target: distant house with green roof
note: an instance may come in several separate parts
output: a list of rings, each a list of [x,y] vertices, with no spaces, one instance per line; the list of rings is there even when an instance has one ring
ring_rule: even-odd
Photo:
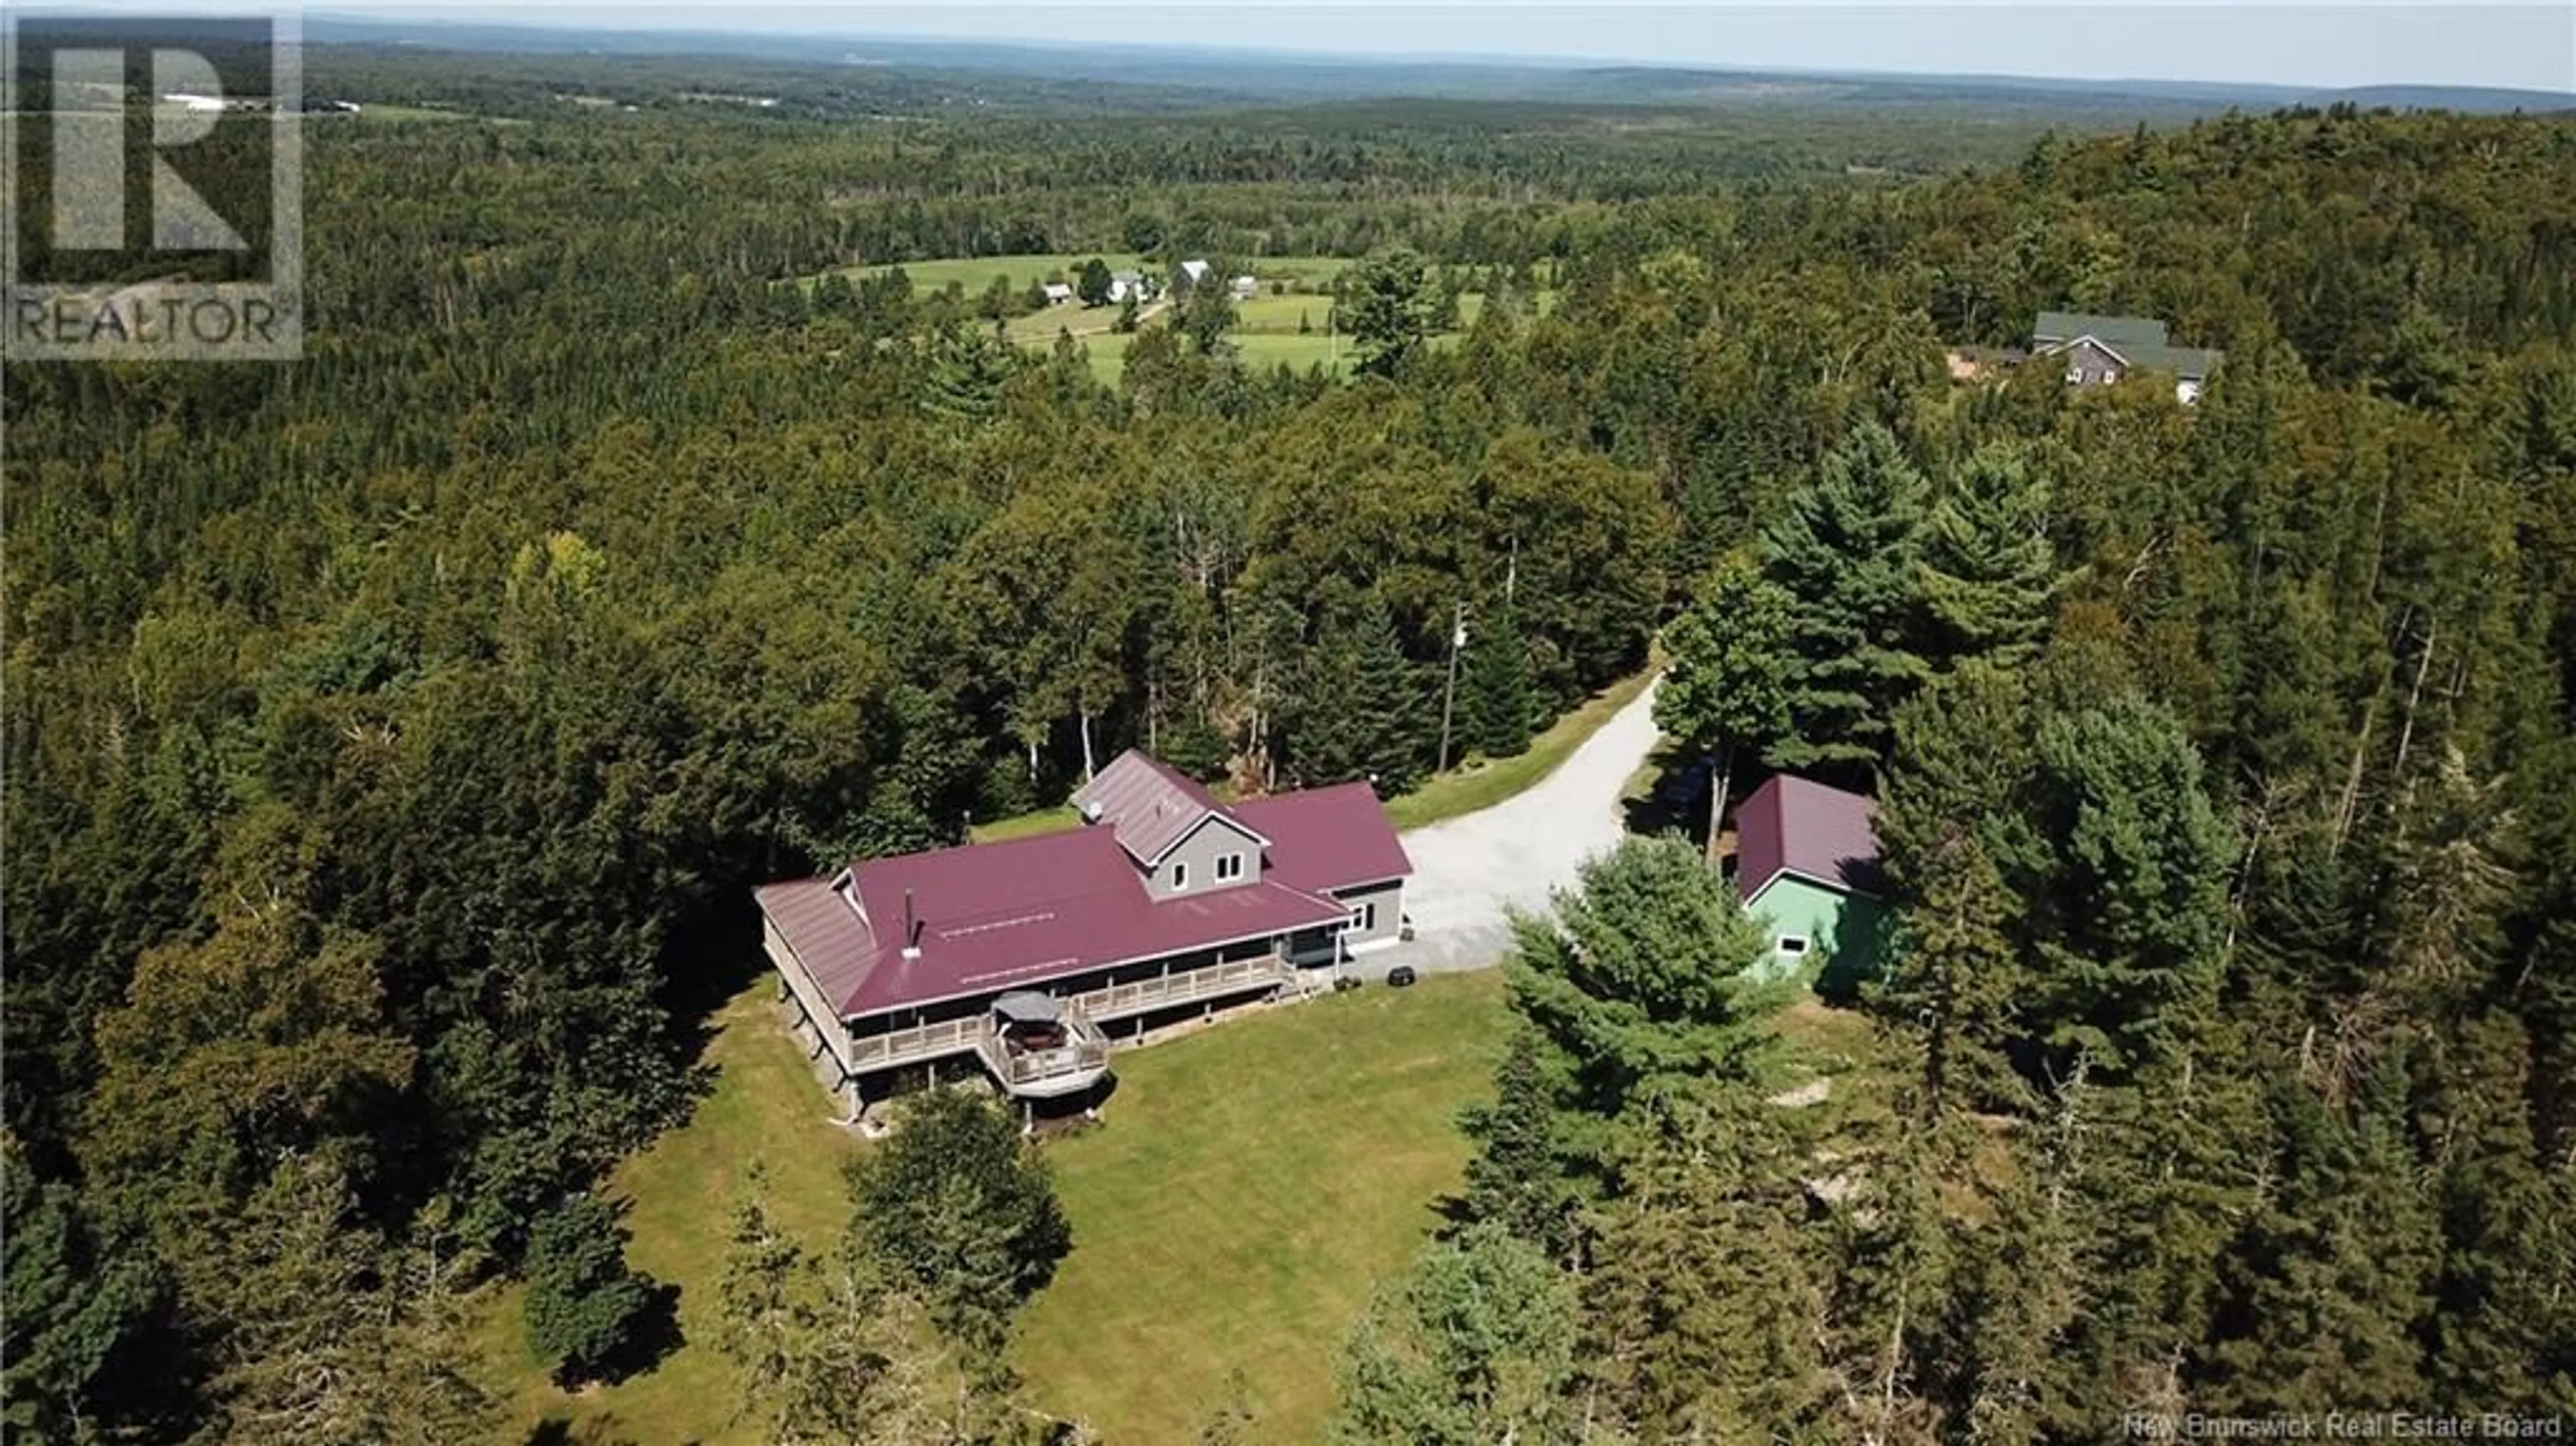
[[[2172,346],[2165,321],[2158,319],[2042,311],[2034,328],[2031,350],[2033,359],[2057,358],[2063,362],[2068,385],[2091,386],[2115,384],[2133,371],[2154,371],[2174,376],[2176,400],[2188,405],[2197,402],[2208,376],[2223,356],[2218,350]]]

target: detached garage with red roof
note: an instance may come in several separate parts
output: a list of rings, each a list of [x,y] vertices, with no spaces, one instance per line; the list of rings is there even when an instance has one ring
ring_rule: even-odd
[[[1774,951],[1767,978],[1809,970],[1821,989],[1831,994],[1876,974],[1884,951],[1885,914],[1881,904],[1874,799],[1781,774],[1764,782],[1737,812],[1736,886],[1749,912],[1764,916],[1770,928]]]
[[[757,888],[767,948],[822,1062],[854,1106],[910,1070],[928,1073],[972,1057],[1014,1097],[1068,1096],[1089,1090],[1105,1075],[1112,1027],[1128,1032],[1223,1004],[1329,989],[1343,959],[1397,940],[1409,862],[1372,789],[1359,783],[1225,805],[1188,776],[1134,749],[1112,762],[1073,798],[1085,826],[1057,834],[857,862],[835,874]]]

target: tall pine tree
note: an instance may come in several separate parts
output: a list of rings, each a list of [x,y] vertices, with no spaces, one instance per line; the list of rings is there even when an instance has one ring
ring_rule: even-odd
[[[1923,532],[1920,582],[1927,621],[1926,651],[1944,667],[1966,657],[1988,657],[2001,664],[2018,664],[2033,656],[2048,624],[2053,598],[2065,577],[2047,532],[2048,490],[2019,449],[1989,444],[1961,465],[1930,510]]]
[[[1929,672],[1919,650],[1922,627],[1921,530],[1927,491],[1925,480],[1891,433],[1875,423],[1862,423],[1825,459],[1814,482],[1791,496],[1784,512],[1765,529],[1760,542],[1764,575],[1798,600],[1789,646],[1799,660],[1790,695],[1791,732],[1772,752],[1783,767],[1826,769],[1850,778],[1865,778],[1885,761],[1892,741],[1892,715]]]
[[[1490,758],[1512,757],[1524,751],[1541,714],[1528,647],[1511,600],[1507,596],[1488,605],[1469,620],[1459,682],[1458,713],[1459,733],[1466,745]]]
[[[1295,775],[1309,785],[1363,778],[1371,780],[1382,797],[1404,792],[1424,775],[1437,742],[1436,698],[1425,685],[1425,672],[1405,654],[1395,623],[1383,600],[1372,595],[1352,613],[1327,621],[1325,633],[1307,654],[1288,747]]]

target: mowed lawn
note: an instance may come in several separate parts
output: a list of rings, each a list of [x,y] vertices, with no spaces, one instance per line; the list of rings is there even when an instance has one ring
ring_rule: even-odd
[[[493,1385],[511,1409],[507,1443],[541,1439],[541,1431],[568,1427],[567,1441],[631,1440],[641,1446],[758,1442],[731,1421],[737,1397],[731,1366],[714,1348],[717,1294],[732,1221],[756,1165],[766,1173],[768,1206],[780,1224],[814,1249],[828,1248],[847,1219],[840,1165],[862,1144],[834,1122],[834,1109],[781,1018],[772,979],[765,976],[731,1000],[710,1023],[715,1032],[703,1061],[716,1072],[713,1087],[687,1122],[617,1168],[610,1193],[629,1203],[630,1262],[663,1283],[679,1285],[678,1316],[684,1343],[650,1371],[615,1385],[566,1393],[553,1385],[525,1342],[523,1287],[513,1285],[493,1293],[480,1337]]]
[[[1499,975],[1436,976],[1407,991],[1379,987],[1252,1015],[1117,1058],[1118,1088],[1096,1130],[1046,1145],[1077,1240],[1056,1281],[1027,1311],[1018,1356],[1036,1402],[1061,1413],[1083,1413],[1118,1443],[1186,1441],[1237,1365],[1253,1382],[1262,1442],[1310,1442],[1332,1401],[1332,1357],[1340,1335],[1379,1278],[1404,1266],[1433,1223],[1432,1201],[1457,1186],[1466,1150],[1455,1115],[1487,1089],[1504,1024]],[[827,1248],[846,1220],[840,1165],[865,1145],[840,1127],[779,1015],[766,977],[733,998],[711,1022],[713,1087],[689,1121],[616,1170],[610,1190],[628,1203],[634,1266],[679,1289],[681,1344],[649,1371],[613,1386],[561,1391],[528,1352],[517,1285],[489,1293],[479,1334],[487,1382],[510,1408],[503,1440],[631,1441],[638,1446],[766,1446],[733,1420],[737,1384],[715,1347],[717,1294],[731,1222],[756,1163],[765,1170],[772,1214],[812,1248]]]
[[[1119,1085],[1100,1128],[1047,1146],[1074,1230],[1074,1252],[1024,1316],[1016,1355],[1036,1403],[1058,1414],[1083,1417],[1111,1443],[1188,1443],[1238,1367],[1250,1383],[1257,1441],[1293,1446],[1318,1440],[1335,1398],[1334,1364],[1340,1340],[1378,1282],[1405,1267],[1436,1225],[1434,1202],[1458,1189],[1468,1147],[1455,1122],[1462,1107],[1487,1095],[1505,1027],[1500,975],[1491,971],[1430,977],[1408,990],[1374,987],[1245,1018],[1119,1058]]]

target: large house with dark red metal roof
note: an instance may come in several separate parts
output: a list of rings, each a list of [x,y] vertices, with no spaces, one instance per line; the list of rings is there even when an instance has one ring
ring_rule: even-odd
[[[1821,986],[1831,989],[1875,975],[1883,952],[1886,918],[1881,904],[1873,799],[1796,777],[1778,774],[1761,785],[1736,813],[1735,884],[1748,912],[1764,917],[1772,937],[1773,959],[1765,974],[1774,977],[1814,966]]]
[[[1143,1029],[1227,1004],[1329,987],[1347,956],[1396,942],[1403,927],[1402,890],[1411,866],[1373,791],[1363,782],[1225,805],[1187,775],[1133,749],[1099,772],[1073,799],[1084,826],[1060,833],[858,862],[832,875],[757,888],[767,947],[817,1058],[854,1107],[914,1072],[934,1080],[943,1068],[980,1066],[1014,1097],[1059,1097],[1087,1092],[1106,1074],[1112,1028]]]

